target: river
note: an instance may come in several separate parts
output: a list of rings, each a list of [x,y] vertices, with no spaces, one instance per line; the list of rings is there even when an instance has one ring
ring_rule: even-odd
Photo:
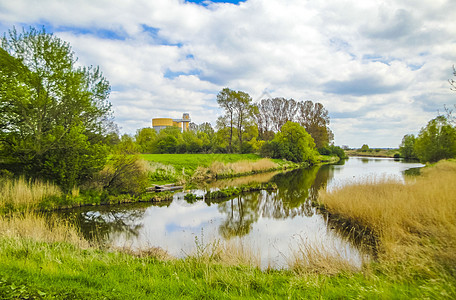
[[[183,257],[196,251],[198,245],[206,245],[214,241],[231,242],[250,248],[261,260],[261,267],[283,268],[287,266],[287,261],[300,246],[307,245],[317,249],[324,248],[328,251],[334,251],[354,264],[361,264],[363,255],[358,248],[337,232],[333,226],[328,224],[327,219],[309,203],[317,197],[319,188],[333,189],[350,183],[374,178],[393,177],[400,181],[405,177],[404,172],[409,169],[422,167],[421,164],[386,158],[351,157],[343,163],[281,173],[262,174],[256,176],[215,182],[204,187],[213,189],[248,182],[276,182],[278,191],[269,192],[265,191],[250,193],[230,199],[211,203],[202,200],[191,203],[184,200],[184,196],[187,191],[175,194],[172,202],[162,203],[146,203],[91,207],[87,207],[58,212],[62,216],[71,220],[80,228],[86,238],[117,247],[141,248],[148,247],[160,247],[175,257]],[[191,192],[204,194],[204,190],[200,189]]]

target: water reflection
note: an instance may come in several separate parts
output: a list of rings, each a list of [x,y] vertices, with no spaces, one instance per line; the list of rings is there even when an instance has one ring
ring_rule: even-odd
[[[323,243],[335,244],[340,251],[347,253],[347,257],[361,257],[356,246],[347,241],[343,226],[333,222],[327,215],[318,213],[311,203],[317,199],[319,190],[323,188],[330,189],[371,174],[380,174],[384,172],[396,176],[402,176],[402,172],[411,167],[417,167],[421,165],[382,159],[352,158],[344,164],[328,165],[308,169],[276,174],[263,174],[252,179],[244,178],[244,180],[265,180],[275,182],[279,188],[275,191],[260,191],[217,201],[202,200],[189,203],[184,200],[185,193],[176,194],[172,202],[158,205],[149,203],[99,207],[89,207],[63,212],[65,218],[71,219],[81,230],[87,239],[119,246],[141,247],[146,246],[159,246],[176,256],[181,256],[192,252],[195,247],[195,237],[203,235],[207,241],[214,239],[228,240],[233,239],[243,239],[261,250],[261,259],[263,263],[275,266],[284,266],[284,259],[295,245],[296,237],[304,238],[306,242],[317,245]],[[206,185],[207,190],[217,187],[232,186],[236,180],[228,180]],[[200,190],[201,196],[205,192]]]

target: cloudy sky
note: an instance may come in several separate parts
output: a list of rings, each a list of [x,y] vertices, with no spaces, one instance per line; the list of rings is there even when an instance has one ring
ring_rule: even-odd
[[[358,147],[365,143],[372,147],[397,147],[405,134],[416,133],[446,105],[456,105],[456,92],[450,91],[447,79],[453,78],[452,67],[456,62],[456,0],[320,0],[248,0],[244,1],[156,0],[71,0],[0,0],[0,31],[4,32],[13,27],[45,26],[46,30],[69,42],[82,65],[99,65],[112,86],[111,100],[117,121],[122,133],[133,133],[139,128],[151,126],[151,119],[155,117],[180,118],[183,112],[188,112],[195,123],[210,122],[215,126],[215,120],[222,112],[217,106],[216,95],[224,87],[248,92],[255,101],[271,97],[281,97],[321,102],[329,111],[336,144]]]

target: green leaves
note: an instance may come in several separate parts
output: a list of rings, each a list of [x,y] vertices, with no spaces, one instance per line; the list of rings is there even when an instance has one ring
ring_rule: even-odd
[[[422,128],[415,142],[414,149],[417,156],[423,162],[435,162],[442,159],[452,158],[456,157],[456,128],[450,125],[445,116],[439,116],[431,121],[430,120],[426,127]]]
[[[98,67],[75,67],[76,60],[69,44],[43,30],[31,29],[19,33],[13,28],[2,40],[2,47],[0,51],[0,159],[7,162],[10,168],[33,177],[41,177],[56,181],[64,190],[68,190],[90,177],[92,173],[104,166],[99,159],[106,155],[106,149],[100,144],[111,122],[111,106],[107,99],[110,91],[109,83],[102,75]]]

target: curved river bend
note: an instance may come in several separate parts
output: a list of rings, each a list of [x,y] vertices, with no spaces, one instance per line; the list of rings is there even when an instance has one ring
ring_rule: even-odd
[[[291,258],[294,250],[304,243],[317,248],[324,248],[328,251],[335,251],[355,264],[360,264],[362,259],[359,250],[331,227],[323,215],[319,214],[309,203],[317,197],[319,188],[329,189],[368,178],[392,177],[403,180],[404,171],[413,168],[420,168],[421,164],[381,158],[352,157],[343,164],[329,165],[308,169],[276,174],[261,174],[256,176],[216,182],[206,188],[223,187],[236,184],[241,181],[275,182],[278,186],[278,190],[273,192],[255,192],[218,202],[197,201],[191,204],[184,200],[184,193],[176,193],[172,202],[164,204],[145,203],[110,206],[88,207],[59,212],[59,214],[74,221],[81,229],[85,237],[120,247],[140,248],[145,247],[161,247],[174,256],[182,257],[195,252],[197,243],[201,245],[217,240],[239,242],[250,248],[261,258],[261,265],[279,268],[286,267],[287,259]],[[192,192],[204,193],[200,190]]]

